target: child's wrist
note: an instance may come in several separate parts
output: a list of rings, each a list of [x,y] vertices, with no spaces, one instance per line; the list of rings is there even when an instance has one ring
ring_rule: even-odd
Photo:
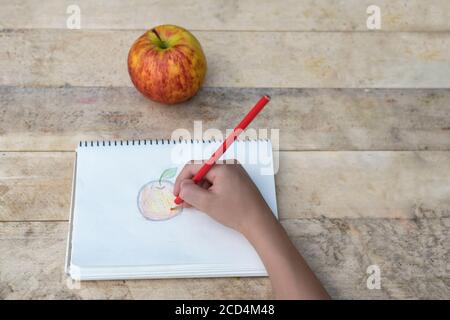
[[[259,234],[268,227],[273,224],[276,223],[276,219],[274,218],[273,214],[269,208],[264,208],[260,209],[258,208],[253,211],[244,213],[247,216],[239,231],[251,242],[255,239],[257,239]]]

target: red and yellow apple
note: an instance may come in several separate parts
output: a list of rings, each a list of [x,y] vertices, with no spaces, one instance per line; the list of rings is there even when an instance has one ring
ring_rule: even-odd
[[[182,102],[194,96],[201,86],[204,80],[207,68],[207,62],[201,46],[199,42],[190,32],[183,28],[172,25],[161,25],[146,32],[135,41],[129,51],[128,58],[128,68],[129,74],[134,85],[143,95],[155,101],[167,104],[172,104]]]

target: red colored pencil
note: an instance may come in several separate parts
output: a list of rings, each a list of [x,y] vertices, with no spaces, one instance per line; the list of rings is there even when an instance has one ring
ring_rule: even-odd
[[[246,128],[263,108],[270,100],[270,96],[266,95],[261,98],[243,119],[235,128],[222,144],[212,155],[204,164],[192,179],[194,183],[198,184],[221,156],[224,154],[227,149],[236,139],[240,133],[246,129]],[[178,205],[182,203],[183,201],[178,195],[174,201]]]

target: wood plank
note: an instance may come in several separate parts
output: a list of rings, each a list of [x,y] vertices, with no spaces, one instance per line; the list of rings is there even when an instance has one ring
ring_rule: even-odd
[[[450,152],[400,152],[292,152],[280,153],[280,168],[276,179],[278,202],[282,218],[318,217],[322,216],[332,218],[349,217],[414,219],[424,217],[435,217],[450,216]]]
[[[133,88],[94,88],[74,87],[52,88],[30,88],[0,87],[0,150],[9,151],[35,150],[72,151],[80,140],[170,138],[174,129],[185,128],[194,136],[194,121],[202,121],[201,128],[208,139],[207,129],[217,128],[225,135],[226,130],[239,121],[245,112],[262,94],[270,94],[272,98],[270,105],[258,117],[252,125],[254,129],[279,129],[279,149],[288,150],[450,150],[450,89],[377,89],[371,90],[349,89],[265,89],[205,88],[189,102],[169,107],[154,103],[144,98]],[[269,136],[276,143],[277,137],[269,132]]]
[[[38,152],[34,153],[0,153],[0,220],[10,220],[14,221],[27,220],[67,220],[69,212],[72,186],[73,166],[75,155],[74,153],[59,153]]]
[[[177,24],[193,30],[205,30],[310,31],[368,31],[366,24],[366,8],[374,3],[380,7],[382,20],[382,31],[450,31],[450,3],[445,0],[432,0],[428,1],[412,0],[391,1],[387,0],[350,0],[337,2],[332,0],[308,0],[304,1],[288,0],[281,1],[261,0],[232,1],[198,0],[186,0],[182,2],[175,0],[153,2],[138,0],[124,2],[119,0],[105,0],[89,1],[76,1],[81,10],[81,28],[86,29],[143,29],[166,23]],[[3,3],[0,14],[1,28],[66,28],[66,21],[69,15],[65,13],[70,1],[50,0],[39,4],[32,0],[18,0]]]
[[[388,218],[409,219],[450,217],[450,152],[435,152],[280,152],[279,170],[276,179],[279,214],[281,219],[312,217],[345,218]],[[0,153],[0,221],[43,220],[67,220],[69,212],[74,153],[25,152],[13,153]]]
[[[197,31],[196,35],[203,46],[208,60],[208,72],[205,82],[206,87],[283,87],[372,88],[441,88],[450,86],[450,54],[450,32],[426,33],[404,33],[278,32],[223,32]],[[48,30],[0,30],[1,45],[0,50],[0,85],[13,86],[132,86],[127,73],[126,60],[129,47],[143,31],[72,31],[52,29]]]
[[[320,219],[286,220],[283,224],[292,240],[322,281],[333,298],[346,299],[403,298],[412,299],[444,299],[448,297],[449,277],[447,262],[450,220],[434,218],[410,220],[380,219]],[[63,222],[21,222],[17,223],[0,223],[0,256],[8,258],[0,259],[0,299],[43,299],[47,298],[68,299],[106,298],[123,299],[162,299],[173,298],[206,299],[214,298],[223,299],[263,299],[271,297],[270,282],[265,278],[180,279],[164,280],[117,281],[92,281],[69,285],[63,272],[67,224]],[[366,288],[367,266],[377,264],[381,271],[381,290],[370,290]]]

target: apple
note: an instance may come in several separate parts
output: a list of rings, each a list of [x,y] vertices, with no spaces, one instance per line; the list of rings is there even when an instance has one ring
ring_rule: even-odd
[[[144,217],[151,220],[164,220],[172,218],[182,212],[182,206],[174,206],[175,197],[172,192],[174,185],[169,179],[174,178],[177,172],[177,167],[169,168],[163,171],[158,180],[151,181],[142,186],[138,194],[138,206],[139,210]]]
[[[196,94],[203,82],[207,71],[207,62],[201,46],[198,40],[188,31],[181,27],[173,25],[160,25],[146,32],[136,40],[129,50],[128,59],[128,69],[130,77],[135,87],[144,95],[152,100],[167,104],[174,104],[187,100]]]
[[[138,195],[138,207],[141,214],[146,218],[150,220],[166,220],[174,217],[182,212],[182,206],[174,206],[174,201],[175,197],[172,192],[173,188],[173,183],[166,180],[156,180],[154,181],[150,181],[141,188]]]

